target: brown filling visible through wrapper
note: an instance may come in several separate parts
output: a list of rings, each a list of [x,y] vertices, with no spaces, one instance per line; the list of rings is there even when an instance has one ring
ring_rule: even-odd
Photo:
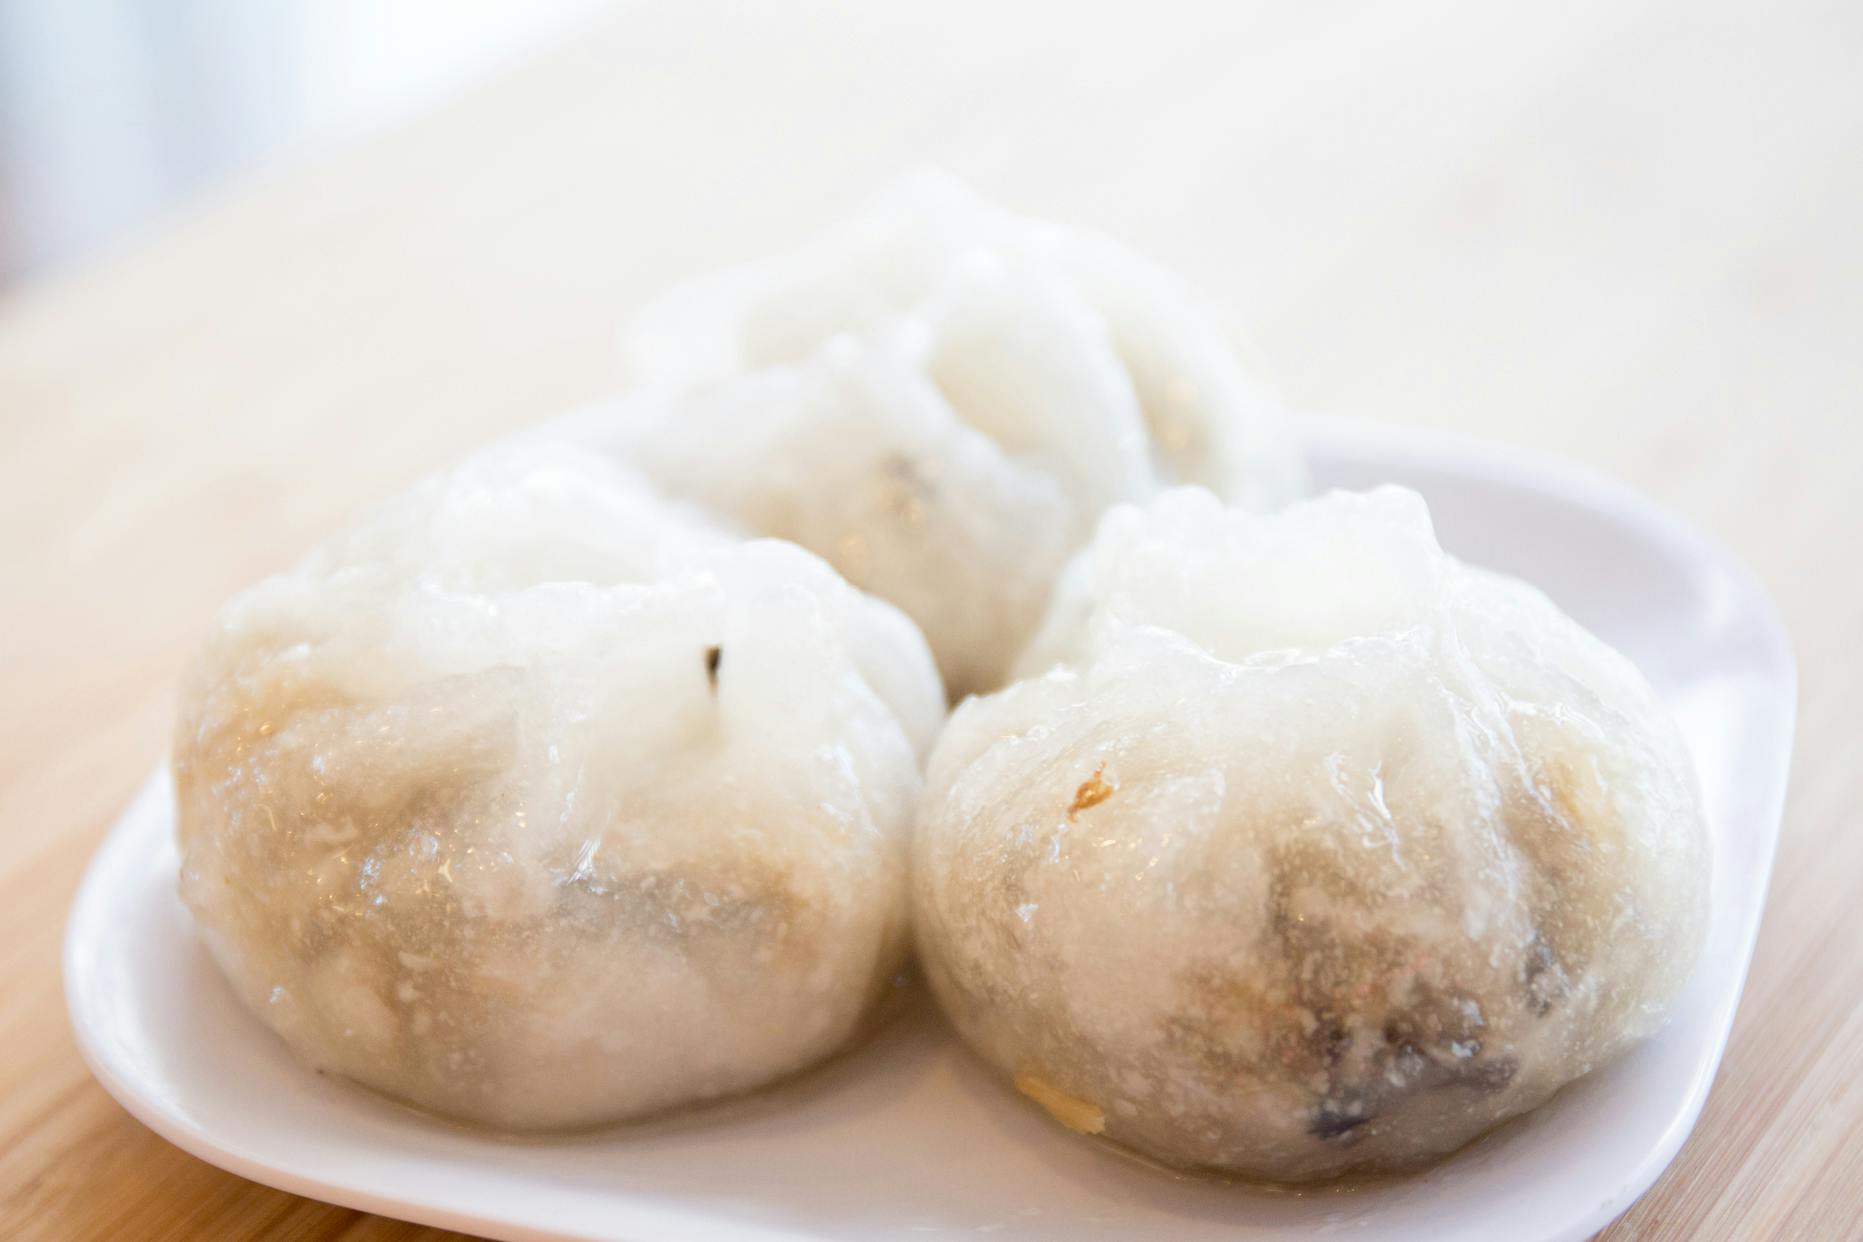
[[[1420,977],[1414,964],[1427,956],[1413,938],[1378,931],[1340,930],[1330,920],[1294,913],[1295,891],[1316,889],[1344,907],[1375,908],[1383,894],[1367,892],[1323,844],[1297,836],[1270,854],[1269,929],[1271,945],[1263,960],[1278,966],[1246,980],[1216,967],[1193,970],[1183,981],[1194,1003],[1166,1022],[1166,1039],[1216,1079],[1245,1076],[1293,1085],[1313,1099],[1307,1133],[1328,1143],[1352,1143],[1366,1126],[1420,1093],[1455,1090],[1488,1094],[1508,1088],[1520,1069],[1515,1056],[1489,1050],[1480,998],[1446,980]],[[1553,767],[1556,780],[1541,797],[1524,791],[1511,799],[1506,812],[1511,843],[1526,856],[1543,897],[1532,904],[1536,930],[1520,966],[1518,1001],[1532,1014],[1544,1018],[1567,992],[1573,952],[1588,960],[1601,922],[1600,888],[1582,881],[1597,865],[1588,855],[1612,830],[1596,823],[1603,800],[1572,790],[1570,764]],[[1250,1028],[1263,1037],[1259,1053],[1240,1054],[1237,1033]],[[1404,989],[1403,1003],[1388,1002],[1393,983]]]

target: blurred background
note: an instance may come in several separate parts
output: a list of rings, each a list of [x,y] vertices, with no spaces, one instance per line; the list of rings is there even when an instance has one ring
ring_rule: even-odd
[[[1346,413],[1485,427],[1573,449],[1558,413],[1605,380],[1708,423],[1746,416],[1758,384],[1777,400],[1816,405],[1863,376],[1852,342],[1862,328],[1863,248],[1852,240],[1863,205],[1863,6],[1848,0],[1734,4],[1582,0],[1556,6],[1485,6],[1454,0],[1377,4],[886,5],[454,0],[0,0],[0,290],[177,232],[216,229],[215,253],[253,253],[255,273],[290,270],[277,247],[245,252],[226,235],[262,217],[323,273],[361,271],[402,219],[458,229],[439,277],[486,311],[502,334],[526,332],[520,311],[587,325],[585,343],[604,339],[628,304],[687,272],[788,243],[916,162],[943,163],[1010,206],[1104,228],[1188,276],[1237,325],[1265,375],[1299,401]],[[396,290],[437,278],[404,244]],[[1737,377],[1722,341],[1752,334]],[[456,135],[482,125],[485,146],[461,151]],[[367,199],[382,225],[348,226]]]
[[[0,0],[0,285],[84,256],[185,198],[227,177],[308,148],[353,140],[444,99],[550,40],[597,7],[597,0],[165,0]]]

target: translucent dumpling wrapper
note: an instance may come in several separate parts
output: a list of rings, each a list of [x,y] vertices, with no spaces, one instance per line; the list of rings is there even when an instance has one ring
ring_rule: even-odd
[[[308,1063],[437,1112],[504,1128],[568,1127],[611,1121],[752,1088],[804,1068],[849,1042],[891,980],[906,948],[906,834],[920,788],[919,760],[943,717],[943,698],[924,641],[896,609],[853,591],[814,555],[776,541],[736,542],[595,455],[532,447],[483,455],[414,489],[228,604],[187,685],[175,748],[182,895],[237,994]]]
[[[1334,493],[1264,518],[1240,512],[1193,488],[1113,511],[1066,577],[1014,685],[958,708],[933,754],[915,844],[914,905],[920,955],[943,1007],[971,1046],[1063,1123],[1173,1164],[1283,1181],[1413,1167],[1452,1150],[1617,1056],[1659,1027],[1691,970],[1705,935],[1711,857],[1691,764],[1671,719],[1638,671],[1527,585],[1455,562],[1438,549],[1421,499],[1392,487],[1364,494]]]
[[[696,281],[642,310],[625,337],[626,371],[636,390],[615,420],[610,439],[660,484],[755,532],[793,540],[825,557],[854,584],[895,603],[923,628],[953,696],[995,687],[1042,614],[1055,577],[1109,505],[1149,497],[1167,483],[1196,482],[1251,508],[1278,506],[1302,490],[1305,470],[1280,406],[1245,375],[1224,335],[1176,280],[1101,237],[1018,217],[983,203],[947,178],[911,178],[848,226],[786,256]]]

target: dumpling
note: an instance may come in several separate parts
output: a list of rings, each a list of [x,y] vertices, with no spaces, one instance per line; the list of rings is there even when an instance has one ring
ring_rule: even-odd
[[[938,679],[920,635],[894,608],[856,593],[815,557],[788,544],[732,541],[592,454],[529,447],[488,453],[419,486],[228,604],[187,685],[174,752],[182,896],[239,997],[307,1063],[440,1113],[507,1129],[570,1127],[611,1121],[752,1088],[804,1068],[850,1041],[906,951],[906,836],[920,789],[920,757],[944,716]]]
[[[627,371],[638,390],[612,428],[612,442],[662,486],[756,532],[793,540],[823,556],[854,584],[895,603],[923,628],[953,696],[995,687],[1042,614],[1056,574],[1112,503],[1147,498],[1168,482],[1197,482],[1254,509],[1279,505],[1302,490],[1305,470],[1279,407],[1247,379],[1222,334],[1173,279],[1100,237],[1025,220],[986,205],[949,180],[925,175],[906,183],[862,219],[793,255],[697,281],[641,311],[625,340]]]
[[[1165,1162],[1281,1181],[1411,1167],[1448,1152],[1620,1054],[1660,1027],[1702,946],[1709,890],[1710,850],[1688,754],[1656,695],[1633,667],[1525,584],[1457,563],[1439,550],[1421,499],[1386,487],[1366,494],[1333,493],[1264,518],[1225,508],[1198,488],[1112,511],[1059,590],[1051,615],[1007,690],[960,706],[933,753],[914,848],[914,905],[919,951],[942,1007],[974,1049],[1067,1126],[1114,1140]]]

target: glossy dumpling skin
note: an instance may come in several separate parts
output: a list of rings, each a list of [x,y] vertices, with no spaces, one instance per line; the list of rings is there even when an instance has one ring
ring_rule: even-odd
[[[944,1010],[979,1053],[1071,1128],[1100,1134],[1168,1163],[1293,1182],[1361,1169],[1406,1170],[1450,1151],[1615,1057],[1659,1028],[1701,949],[1711,857],[1693,773],[1674,725],[1637,670],[1522,583],[1460,565],[1437,550],[1421,499],[1395,488],[1318,498],[1264,519],[1228,509],[1194,488],[1113,513],[1068,575],[1014,685],[959,707],[933,755],[915,845],[914,902],[919,951]]]
[[[307,1063],[442,1114],[508,1129],[567,1127],[613,1121],[747,1089],[799,1070],[848,1042],[900,963],[906,944],[906,836],[920,784],[919,756],[943,717],[942,695],[923,640],[895,609],[854,592],[815,557],[785,544],[732,541],[593,454],[529,448],[486,454],[417,487],[227,605],[187,684],[174,753],[183,898],[239,997]]]
[[[995,687],[1042,614],[1055,577],[1110,504],[1147,497],[1171,482],[1197,482],[1249,507],[1277,506],[1301,491],[1305,471],[1280,407],[1245,376],[1222,333],[1175,280],[1101,237],[1023,219],[985,204],[949,179],[927,175],[908,180],[855,221],[794,254],[693,282],[643,309],[625,336],[626,371],[634,389],[612,438],[655,481],[754,532],[793,540],[823,556],[854,584],[895,603],[925,631],[953,697]]]

